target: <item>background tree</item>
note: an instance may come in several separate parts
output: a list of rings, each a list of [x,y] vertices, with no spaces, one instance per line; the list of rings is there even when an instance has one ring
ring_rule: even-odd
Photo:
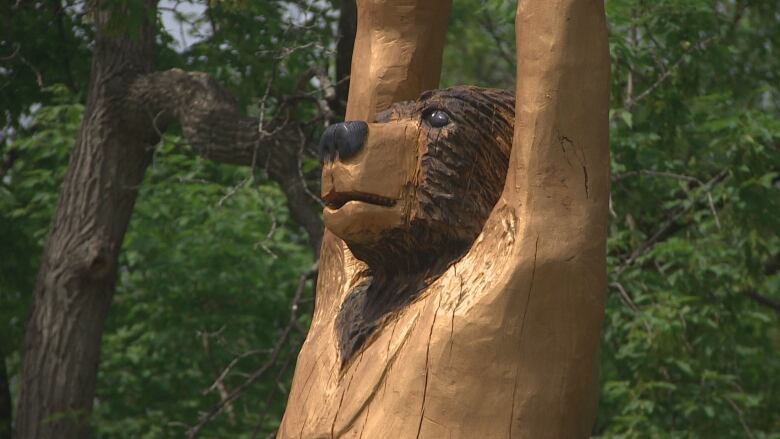
[[[317,199],[307,190],[299,159],[306,144],[305,132],[290,101],[277,103],[276,118],[267,116],[269,84],[255,119],[242,116],[232,97],[206,74],[188,74],[180,70],[151,73],[156,51],[156,0],[142,3],[95,2],[85,6],[85,12],[95,25],[91,73],[82,122],[38,270],[33,303],[25,332],[21,382],[15,428],[18,437],[85,437],[93,401],[103,324],[112,300],[119,265],[117,259],[143,176],[153,157],[154,146],[165,127],[176,120],[196,151],[210,159],[251,166],[281,183],[291,215],[307,230],[312,249],[319,247],[320,228]],[[311,10],[293,10],[294,4],[266,5],[263,17],[287,14],[301,22],[292,24],[305,30]],[[213,14],[214,35],[220,31]],[[299,47],[285,46],[291,52]],[[312,68],[311,78],[319,70]]]
[[[609,247],[611,283],[602,357],[602,400],[594,437],[780,437],[780,331],[779,148],[780,3],[775,0],[664,0],[660,1],[610,0],[607,4],[613,61],[613,208]],[[188,153],[191,134],[172,125],[162,138],[142,116],[153,151],[116,267],[116,292],[105,328],[91,424],[97,437],[176,437],[197,425],[205,437],[263,437],[275,429],[284,406],[289,374],[311,304],[306,278],[314,261],[308,236],[289,209],[284,185],[264,166],[234,167]],[[8,430],[10,415],[3,393],[18,398],[21,379],[22,333],[48,228],[86,104],[90,67],[101,22],[90,16],[84,2],[0,2],[0,100],[5,117],[0,149],[0,344],[8,374],[0,372],[0,422]],[[162,2],[156,7],[155,71],[173,68],[207,72],[233,94],[238,107],[258,128],[261,114],[268,130],[290,126],[296,158],[303,143],[302,175],[316,182],[317,164],[305,154],[337,104],[344,71],[337,49],[340,3],[219,1],[208,3]],[[443,86],[466,83],[511,88],[514,2],[457,0],[454,5],[443,70]],[[109,25],[111,38],[137,27],[147,15],[126,13]],[[180,23],[188,45],[181,47]],[[160,132],[169,120],[158,118]]]

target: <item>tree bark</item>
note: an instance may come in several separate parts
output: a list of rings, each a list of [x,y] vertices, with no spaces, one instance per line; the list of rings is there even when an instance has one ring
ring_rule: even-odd
[[[145,170],[151,159],[151,136],[141,131],[123,113],[120,103],[131,82],[152,69],[155,31],[154,14],[155,0],[145,0],[142,21],[135,33],[107,31],[112,12],[103,4],[95,4],[93,14],[97,30],[86,109],[66,176],[37,277],[32,310],[26,328],[21,391],[19,396],[16,429],[16,438],[87,438],[104,322],[113,296],[117,274],[117,258]]]
[[[357,6],[355,0],[341,0],[339,23],[338,27],[339,31],[336,54],[336,92],[335,99],[330,104],[331,109],[339,115],[344,115],[346,112],[347,101],[350,82],[350,77],[352,57],[354,47],[357,28]]]
[[[10,439],[12,431],[11,429],[12,423],[12,404],[10,392],[10,382],[6,365],[5,354],[0,350],[0,439]]]
[[[232,97],[208,75],[177,70],[151,73],[154,55],[156,0],[144,0],[142,22],[133,30],[109,28],[112,12],[105,4],[95,3],[96,40],[86,109],[67,172],[37,277],[33,304],[25,333],[22,381],[16,420],[16,437],[20,439],[87,438],[94,394],[103,327],[115,290],[119,253],[145,171],[150,163],[153,149],[165,127],[174,122],[180,122],[184,134],[198,154],[215,161],[261,167],[280,185],[287,198],[292,218],[306,229],[312,249],[319,249],[322,233],[318,201],[308,190],[298,167],[305,137],[297,122],[276,125],[271,132],[260,132],[256,122],[241,115]]]
[[[294,221],[303,227],[309,238],[310,247],[314,252],[318,252],[322,236],[322,225],[319,215],[321,208],[317,197],[308,190],[299,168],[305,136],[298,122],[272,120],[266,124],[274,129],[270,132],[259,132],[257,120],[241,115],[232,96],[216,81],[207,74],[174,69],[150,74],[138,78],[131,86],[124,106],[128,112],[144,117],[143,125],[162,131],[172,122],[180,123],[184,135],[196,153],[208,159],[225,163],[257,167],[265,170],[270,178],[279,184],[287,199],[290,212]]]

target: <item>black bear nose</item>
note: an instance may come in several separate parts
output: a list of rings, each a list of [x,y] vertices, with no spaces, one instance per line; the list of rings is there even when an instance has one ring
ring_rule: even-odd
[[[346,159],[355,154],[363,147],[368,131],[368,126],[366,122],[360,121],[348,121],[331,125],[326,129],[321,138],[319,145],[320,159],[323,161],[330,161],[338,159]]]

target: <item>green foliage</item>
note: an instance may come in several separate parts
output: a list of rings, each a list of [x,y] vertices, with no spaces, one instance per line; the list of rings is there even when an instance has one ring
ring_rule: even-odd
[[[609,243],[611,292],[603,349],[603,395],[597,431],[605,437],[690,437],[692,432],[703,437],[780,437],[780,369],[778,313],[755,300],[755,294],[780,304],[780,237],[780,188],[778,184],[780,128],[780,93],[776,76],[780,64],[774,59],[763,61],[768,49],[780,42],[778,19],[766,9],[773,2],[654,2],[622,1],[607,3],[611,29],[610,47],[613,55],[613,216]]]
[[[611,0],[606,2],[613,64],[611,121],[613,187],[609,245],[610,287],[602,350],[602,396],[594,437],[609,438],[649,437],[780,438],[780,314],[770,306],[780,303],[780,117],[780,3],[775,0]],[[176,437],[221,398],[269,360],[271,350],[290,316],[289,302],[301,275],[313,263],[302,232],[290,221],[280,190],[243,170],[195,159],[173,134],[160,144],[143,186],[123,251],[119,281],[104,340],[94,420],[97,437]],[[11,52],[15,41],[25,42],[21,54],[42,74],[46,84],[63,83],[67,86],[40,90],[35,71],[18,58],[2,63],[0,97],[6,119],[2,142],[0,195],[0,349],[7,357],[12,374],[18,374],[21,331],[41,249],[83,108],[91,31],[74,5],[58,16],[45,3],[33,2],[13,11],[13,25],[2,41],[0,57]],[[174,37],[162,33],[157,66],[208,71],[228,86],[247,110],[257,115],[262,96],[272,113],[283,95],[305,95],[309,82],[299,80],[310,67],[332,72],[336,8],[328,3],[212,1],[204,13],[175,15],[196,25],[204,38],[181,53],[173,49]],[[454,5],[442,80],[444,86],[467,83],[511,89],[514,79],[514,1],[457,0]],[[205,430],[204,437],[250,437],[257,425],[260,438],[275,429],[284,403],[291,369],[276,366]],[[298,331],[278,356],[291,363],[303,335]],[[220,388],[203,393],[235,358],[240,358]],[[65,38],[59,37],[58,22],[65,24]]]
[[[777,1],[610,0],[606,2],[613,64],[611,126],[613,184],[609,248],[610,289],[602,352],[602,397],[594,436],[608,438],[686,437],[749,438],[780,438],[780,313],[769,305],[780,305],[780,89],[780,59],[776,55],[780,42],[780,21]],[[513,51],[513,23],[509,12],[486,21],[485,14],[498,14],[511,2],[466,0],[455,3],[444,67],[443,86],[466,83],[505,87],[507,80],[493,71],[509,47]]]
[[[334,64],[335,24],[338,17],[338,7],[329,2],[289,1],[266,1],[224,0],[211,2],[204,14],[191,17],[181,14],[175,16],[186,25],[194,25],[205,38],[195,43],[182,54],[166,53],[158,64],[159,68],[177,67],[209,73],[230,90],[243,106],[257,113],[258,102],[266,96],[268,111],[273,111],[276,101],[283,96],[299,95],[307,92],[308,81],[301,81],[312,67],[327,73]]]
[[[225,380],[223,390],[229,392],[268,360],[269,353],[290,315],[290,300],[300,277],[313,263],[303,232],[290,221],[283,196],[277,186],[251,184],[251,171],[191,158],[179,138],[170,135],[157,149],[154,162],[143,185],[123,248],[118,285],[104,338],[94,421],[97,437],[167,437],[183,435],[183,427],[196,423],[199,415],[220,400],[220,389],[204,394],[226,366],[241,356]],[[34,114],[29,128],[9,145],[20,154],[0,189],[0,281],[1,352],[9,353],[11,371],[19,372],[21,333],[40,255],[83,110],[63,88],[56,88],[54,104],[42,108]],[[259,432],[271,432],[278,426],[285,398],[266,398],[278,391],[276,382],[289,383],[292,368],[287,367],[279,377],[274,369],[231,409],[234,415],[220,417],[205,431],[217,437],[241,437],[259,426]],[[278,356],[290,363],[305,334],[298,332]],[[308,313],[298,320],[300,328],[308,327]],[[304,309],[311,309],[311,299],[305,299]]]
[[[0,132],[9,126],[19,128],[20,117],[29,113],[31,105],[52,103],[52,95],[46,92],[47,87],[62,83],[74,94],[85,90],[89,78],[90,56],[89,46],[93,33],[90,25],[83,20],[77,1],[48,1],[43,2],[0,2],[0,100]],[[0,133],[0,152],[3,152],[3,133]]]
[[[297,286],[299,275],[311,266],[312,258],[301,232],[290,223],[282,194],[276,187],[240,185],[249,178],[249,171],[192,159],[169,141],[160,147],[142,189],[123,251],[122,272],[103,345],[95,423],[100,437],[174,437],[183,435],[183,425],[195,424],[200,413],[219,401],[221,391],[229,392],[245,380],[243,376],[262,366],[289,317],[291,295]],[[206,430],[211,437],[242,437],[260,423],[263,430],[273,431],[282,415],[284,398],[274,398],[267,404],[266,397],[278,385],[272,378],[260,382]],[[224,381],[224,388],[203,394],[232,360],[245,354]],[[293,355],[298,343],[294,343],[281,355]],[[281,380],[289,380],[290,369]],[[272,369],[269,378],[278,372]]]
[[[510,89],[514,88],[516,65],[514,23],[516,3],[503,0],[462,0],[453,2],[448,32],[448,38],[443,57],[442,87],[447,87],[466,84],[487,87]]]
[[[313,261],[303,230],[291,222],[280,189],[263,180],[263,173],[210,163],[193,157],[182,140],[171,134],[159,145],[140,194],[123,249],[116,294],[104,336],[93,424],[97,437],[177,437],[199,420],[199,416],[271,359],[271,351],[290,318],[290,303],[301,274],[309,270]],[[18,376],[22,331],[43,244],[81,117],[83,96],[72,90],[84,88],[89,73],[78,71],[78,87],[58,87],[55,93],[40,93],[35,73],[16,57],[0,74],[2,101],[7,123],[0,139],[0,158],[9,160],[0,185],[0,348],[12,376]],[[163,32],[159,38],[158,68],[178,67],[209,72],[227,86],[251,115],[259,113],[258,101],[265,97],[266,111],[272,116],[283,95],[310,94],[311,84],[298,81],[312,65],[326,72],[332,67],[335,11],[325,3],[275,2],[216,2],[194,20],[204,38],[180,53],[172,49],[175,39]],[[297,351],[302,341],[312,305],[310,284],[303,296],[294,330],[266,374],[203,431],[207,437],[242,437],[256,431],[262,437],[278,427]],[[143,18],[137,4],[122,0],[105,4],[110,8],[128,9],[124,21],[110,23],[111,32],[121,32]],[[45,28],[48,18],[38,7],[26,6],[12,7],[15,19]],[[44,77],[67,83],[58,73],[76,70],[37,54],[35,60]],[[87,38],[67,40],[71,51],[87,50],[91,33],[74,26],[69,30]],[[40,50],[56,54],[55,35],[45,34],[40,37]],[[79,8],[68,8],[60,19],[67,23],[82,19]],[[220,387],[204,393],[229,364],[231,368]],[[30,54],[37,39],[30,38],[18,55]],[[3,40],[3,47],[11,47],[22,34]],[[191,15],[180,13],[174,20],[192,20]]]
[[[54,86],[44,91],[51,105],[41,107],[29,116],[28,125],[9,140],[10,150],[14,151],[13,167],[0,181],[0,259],[0,316],[0,352],[8,354],[14,367],[18,367],[20,345],[26,311],[35,280],[38,263],[50,222],[56,206],[59,185],[64,176],[70,150],[79,127],[83,110],[82,105],[73,102],[67,90],[61,86]]]

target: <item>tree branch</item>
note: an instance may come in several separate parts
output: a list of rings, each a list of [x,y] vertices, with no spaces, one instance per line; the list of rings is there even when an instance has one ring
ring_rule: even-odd
[[[306,230],[312,248],[317,254],[322,234],[322,226],[319,214],[321,207],[318,198],[309,191],[300,171],[300,162],[303,151],[301,147],[307,140],[297,121],[274,120],[262,126],[273,126],[272,132],[262,128],[257,121],[241,114],[234,98],[215,80],[205,73],[189,72],[177,69],[143,75],[133,83],[127,99],[129,114],[140,114],[143,120],[135,122],[149,127],[150,144],[170,123],[179,122],[185,137],[193,147],[194,151],[205,158],[224,163],[249,166],[265,170],[270,178],[279,184],[287,199],[292,218]]]
[[[777,301],[764,296],[753,290],[748,290],[744,292],[744,296],[745,295],[754,301],[763,306],[769,308],[773,310],[780,316],[780,302]]]
[[[334,98],[329,101],[329,106],[333,112],[343,117],[346,111],[346,105],[349,88],[349,78],[351,70],[352,55],[354,47],[357,25],[357,8],[355,0],[341,0],[340,13],[338,27],[338,41],[336,51],[336,92]]]
[[[0,439],[10,439],[12,431],[12,402],[10,392],[10,381],[6,365],[6,358],[4,352],[0,349]]]
[[[312,279],[316,279],[319,268],[316,262],[313,267],[308,271],[300,276],[297,288],[294,295],[290,309],[290,316],[287,324],[278,338],[267,362],[257,369],[242,383],[236,387],[225,397],[203,414],[197,423],[187,431],[187,437],[191,439],[197,437],[205,426],[242,395],[249,387],[266,373],[271,367],[275,365],[283,349],[294,329],[298,328],[299,309],[306,287],[307,282]]]
[[[506,42],[496,31],[497,27],[489,13],[490,12],[484,11],[480,23],[481,27],[491,36],[494,42],[500,56],[507,64],[511,68],[512,72],[516,70],[515,54],[513,53],[513,48],[506,48]]]
[[[0,179],[4,177],[11,169],[16,161],[19,157],[19,151],[16,149],[9,149],[5,155],[0,162]]]
[[[659,228],[647,239],[635,249],[631,253],[614,271],[613,275],[616,279],[620,275],[639,258],[652,249],[659,242],[663,241],[680,228],[677,221],[694,208],[695,203],[692,203],[687,206],[681,207],[675,210]],[[724,180],[728,175],[730,169],[724,169],[698,188],[696,193],[691,199],[695,199],[709,192],[713,186]]]
[[[735,11],[725,32],[709,36],[704,38],[685,49],[682,54],[672,65],[667,68],[658,76],[656,80],[641,93],[635,97],[627,97],[624,108],[629,111],[640,101],[646,98],[675,74],[679,68],[689,61],[687,56],[695,52],[701,52],[708,48],[711,43],[725,39],[731,35],[742,17],[747,6],[747,2],[737,2]]]

